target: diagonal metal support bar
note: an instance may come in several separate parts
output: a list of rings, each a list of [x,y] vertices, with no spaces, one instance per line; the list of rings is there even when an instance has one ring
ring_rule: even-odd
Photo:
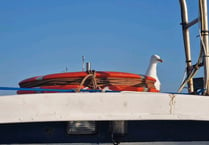
[[[186,29],[187,29],[192,26],[198,23],[199,21],[199,19],[197,18],[193,20],[192,21],[185,25]]]

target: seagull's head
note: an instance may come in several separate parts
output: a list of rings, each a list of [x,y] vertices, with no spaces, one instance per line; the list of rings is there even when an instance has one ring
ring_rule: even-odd
[[[157,62],[155,63],[161,62],[162,64],[163,60],[159,57],[161,56],[159,56],[155,54],[156,55],[152,55],[151,60],[153,62]]]

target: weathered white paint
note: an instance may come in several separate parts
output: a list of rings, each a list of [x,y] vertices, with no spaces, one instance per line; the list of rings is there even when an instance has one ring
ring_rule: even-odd
[[[0,99],[0,123],[28,122],[51,121],[58,121],[81,120],[205,120],[209,121],[209,97],[205,96],[188,95],[178,94],[161,93],[139,92],[123,92],[121,93],[66,93],[34,94],[23,95],[1,96]]]

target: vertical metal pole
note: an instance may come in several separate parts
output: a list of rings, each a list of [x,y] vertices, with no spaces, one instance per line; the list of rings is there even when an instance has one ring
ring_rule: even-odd
[[[92,63],[88,62],[86,64],[86,71],[91,71],[91,64]]]
[[[85,63],[85,56],[82,56],[82,70],[84,73],[84,69],[85,65],[84,67]]]
[[[191,59],[190,42],[190,37],[189,28],[187,27],[188,21],[188,14],[187,9],[186,0],[179,0],[181,9],[181,13],[182,25],[183,36],[184,42],[185,54],[186,60],[187,70],[187,74],[188,76],[191,72],[192,64]],[[188,92],[190,93],[194,92],[193,84],[193,80],[191,78],[188,83]]]
[[[208,95],[209,95],[209,55],[208,38],[208,17],[207,4],[207,0],[199,0],[199,7],[200,15],[201,31],[201,37],[202,43],[201,48],[204,53],[203,57],[204,61],[204,85],[205,93],[203,94]]]

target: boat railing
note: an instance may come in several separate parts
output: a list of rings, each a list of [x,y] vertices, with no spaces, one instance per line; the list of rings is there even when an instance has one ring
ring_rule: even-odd
[[[193,81],[193,78],[196,74],[200,67],[204,67],[204,71],[203,84],[201,90],[202,90],[201,94],[204,95],[209,95],[209,55],[208,36],[208,31],[207,4],[207,0],[199,0],[199,16],[193,20],[189,22],[188,17],[188,13],[186,0],[179,0],[180,4],[181,12],[181,17],[182,23],[181,21],[183,36],[185,52],[186,64],[187,76],[179,88],[178,92],[182,92],[182,91],[186,84],[188,85],[188,92],[192,94],[196,92],[195,85]],[[196,64],[192,64],[191,50],[190,41],[190,33],[189,29],[194,25],[197,24],[198,22],[200,26],[199,30],[200,36],[200,45],[201,43],[199,57]]]

